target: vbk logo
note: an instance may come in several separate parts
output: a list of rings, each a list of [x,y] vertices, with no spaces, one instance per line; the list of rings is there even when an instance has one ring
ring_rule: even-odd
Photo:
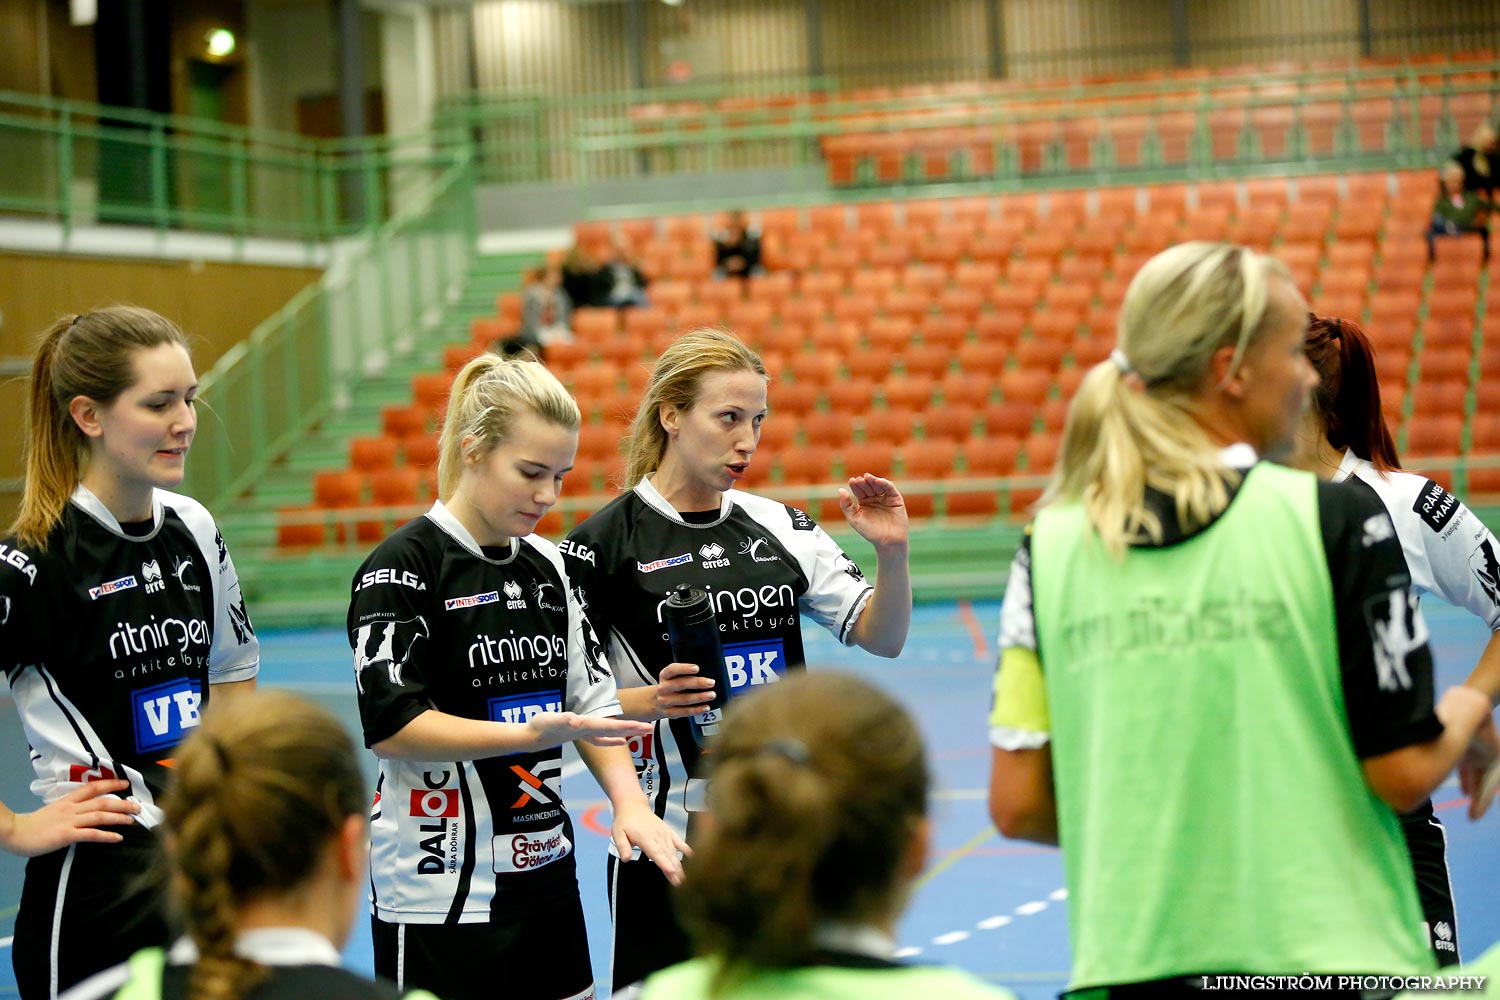
[[[699,554],[702,558],[702,566],[707,569],[726,567],[730,565],[730,560],[724,555],[725,551],[719,544],[711,542],[699,548]]]
[[[136,752],[145,753],[179,743],[187,731],[200,725],[200,686],[195,680],[180,679],[132,693]]]
[[[778,681],[785,674],[786,666],[783,640],[777,640],[728,644],[723,645],[725,670],[730,682],[731,690],[737,692],[747,687]]]
[[[459,813],[458,804],[458,790],[443,788],[433,789],[411,789],[410,806],[410,814],[417,817],[444,818],[457,817]]]
[[[162,591],[165,587],[158,561],[152,560],[141,565],[141,574],[144,581],[144,591],[149,594]]]
[[[506,581],[502,587],[507,599],[507,608],[513,610],[522,610],[526,608],[526,603],[522,596],[521,586],[514,581]]]
[[[488,699],[489,721],[512,723],[525,723],[538,714],[544,712],[562,712],[562,691],[554,690]]]

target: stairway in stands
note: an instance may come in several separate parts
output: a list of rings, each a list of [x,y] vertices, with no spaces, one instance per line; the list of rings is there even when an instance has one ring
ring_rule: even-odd
[[[522,270],[535,264],[536,254],[526,253],[476,257],[462,296],[434,330],[405,354],[394,358],[381,374],[364,378],[351,388],[351,404],[304,437],[232,510],[217,512],[233,553],[253,618],[259,626],[341,621],[347,604],[351,575],[371,546],[367,544],[326,547],[292,554],[277,547],[278,510],[311,504],[314,477],[318,472],[348,466],[351,439],[381,433],[382,408],[410,402],[413,375],[442,369],[444,349],[452,344],[469,344],[473,319],[494,314],[497,295],[520,287]]]

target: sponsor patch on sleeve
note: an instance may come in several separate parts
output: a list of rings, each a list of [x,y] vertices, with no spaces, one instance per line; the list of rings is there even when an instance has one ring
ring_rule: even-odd
[[[794,530],[811,531],[815,529],[816,525],[809,515],[804,511],[794,506],[788,505],[786,507]]]
[[[1408,587],[1400,586],[1369,599],[1364,608],[1367,625],[1369,629],[1379,688],[1383,691],[1396,691],[1410,689],[1413,683],[1408,664],[1410,656],[1428,642],[1429,633],[1418,606],[1417,596]]]
[[[1459,508],[1459,501],[1440,484],[1429,479],[1425,483],[1412,509],[1434,532],[1441,532]]]

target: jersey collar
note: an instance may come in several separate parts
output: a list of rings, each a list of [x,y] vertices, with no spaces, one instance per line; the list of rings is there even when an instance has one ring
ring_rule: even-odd
[[[327,938],[307,928],[288,926],[254,928],[242,931],[236,937],[234,949],[237,955],[262,965],[273,966],[297,966],[316,965],[338,967],[341,963],[340,953]],[[174,944],[169,953],[169,960],[174,964],[189,964],[197,961],[198,953],[195,943],[188,937],[183,937]]]
[[[634,488],[638,496],[651,508],[674,523],[691,528],[706,528],[713,527],[723,522],[728,516],[733,506],[731,490],[721,494],[720,518],[708,524],[696,524],[685,521],[680,514],[656,489],[645,477]]]
[[[473,556],[486,562],[497,565],[509,564],[516,556],[519,550],[519,540],[514,538],[509,539],[510,553],[502,559],[492,559],[485,555],[477,542],[470,533],[439,499],[435,501],[425,516],[458,542]]]
[[[155,490],[152,495],[152,512],[153,526],[150,532],[143,536],[130,535],[123,531],[117,519],[93,492],[80,483],[70,498],[70,502],[95,520],[102,526],[114,534],[127,541],[140,542],[154,538],[161,527],[163,520],[163,506]]]
[[[1352,477],[1364,460],[1361,459],[1350,449],[1345,452],[1340,464],[1331,481],[1335,483],[1340,483]]]

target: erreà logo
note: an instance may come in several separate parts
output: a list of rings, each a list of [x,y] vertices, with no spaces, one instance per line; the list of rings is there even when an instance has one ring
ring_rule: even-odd
[[[138,586],[138,580],[133,574],[89,588],[89,594],[92,600],[120,591],[132,589]]]
[[[146,593],[155,593],[164,590],[165,586],[158,561],[153,560],[142,563],[141,570],[142,578],[145,582],[144,589]]]
[[[499,601],[498,591],[490,591],[485,593],[461,597],[445,599],[444,606],[448,611],[495,603]]]
[[[655,560],[648,563],[637,562],[638,571],[643,574],[652,573],[662,569],[674,567],[686,564],[692,561],[693,556],[691,552]]]
[[[702,566],[706,569],[720,568],[730,566],[730,561],[725,555],[725,549],[713,541],[701,547],[698,552],[702,559]]]
[[[503,584],[502,589],[507,599],[506,605],[508,609],[515,610],[525,609],[526,603],[522,596],[522,591],[520,585],[514,581],[507,581]]]

